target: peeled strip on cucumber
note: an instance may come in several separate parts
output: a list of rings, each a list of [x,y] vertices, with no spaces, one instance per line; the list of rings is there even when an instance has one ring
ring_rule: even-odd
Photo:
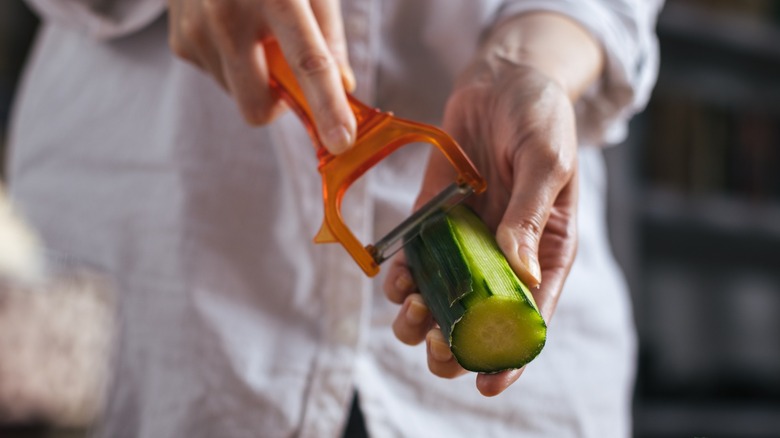
[[[541,352],[546,340],[546,324],[528,288],[519,280],[496,243],[494,236],[478,216],[468,207],[458,206],[425,224],[418,235],[405,246],[405,254],[413,277],[422,296],[432,313],[459,364],[469,371],[490,373],[519,368],[531,361]]]

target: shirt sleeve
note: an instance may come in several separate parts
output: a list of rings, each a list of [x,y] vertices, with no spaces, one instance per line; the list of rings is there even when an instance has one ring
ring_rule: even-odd
[[[121,37],[132,33],[146,26],[162,15],[166,8],[166,0],[27,0],[28,4],[45,20],[80,30],[97,39],[108,39]]]
[[[656,19],[664,0],[506,0],[499,12],[498,20],[531,11],[548,11],[563,14],[578,22],[600,42],[605,54],[605,68],[601,78],[586,91],[576,105],[578,125],[578,136],[582,145],[599,145],[619,142],[625,138],[628,120],[646,105],[658,74],[659,52],[655,29]]]

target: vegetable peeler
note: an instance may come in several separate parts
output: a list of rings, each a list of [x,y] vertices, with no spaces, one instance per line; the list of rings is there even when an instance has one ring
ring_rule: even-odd
[[[420,225],[436,213],[453,207],[472,194],[484,192],[486,185],[485,181],[457,143],[447,134],[436,127],[396,117],[388,112],[384,112],[366,105],[347,93],[348,102],[356,118],[357,124],[356,139],[352,148],[338,155],[331,154],[323,145],[317,133],[311,111],[292,71],[285,59],[277,41],[271,37],[263,41],[268,66],[270,87],[294,111],[304,124],[314,144],[319,162],[318,169],[322,177],[324,212],[323,224],[314,239],[315,243],[340,243],[368,276],[375,276],[379,271],[379,265],[390,257],[410,239],[416,235]],[[404,145],[418,142],[431,143],[445,156],[457,172],[457,180],[374,244],[363,245],[355,236],[343,221],[340,209],[343,197],[350,185],[380,161]]]

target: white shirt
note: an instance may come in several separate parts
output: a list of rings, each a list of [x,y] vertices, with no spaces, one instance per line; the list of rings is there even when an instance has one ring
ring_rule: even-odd
[[[398,308],[385,299],[378,280],[367,279],[339,245],[313,245],[322,214],[320,184],[313,148],[300,122],[290,113],[265,128],[245,125],[234,102],[207,76],[169,52],[163,0],[96,2],[84,0],[31,0],[45,19],[16,107],[11,134],[12,151],[9,168],[12,195],[52,249],[103,267],[116,278],[121,294],[122,331],[108,405],[99,429],[107,437],[339,437],[356,387],[371,437],[616,437],[629,435],[635,342],[626,287],[607,246],[604,212],[604,169],[597,144],[620,139],[628,117],[644,104],[656,74],[657,56],[653,28],[658,1],[342,0],[351,61],[357,77],[359,99],[404,117],[436,124],[455,75],[469,59],[482,32],[502,17],[541,8],[566,13],[592,31],[605,47],[609,62],[604,76],[577,105],[580,150],[580,248],[542,352],[516,384],[494,399],[480,396],[471,376],[445,381],[428,372],[424,346],[407,347],[394,338],[390,326]],[[343,211],[347,223],[363,242],[372,242],[407,216],[419,186],[426,149],[410,147],[390,157],[350,189]]]

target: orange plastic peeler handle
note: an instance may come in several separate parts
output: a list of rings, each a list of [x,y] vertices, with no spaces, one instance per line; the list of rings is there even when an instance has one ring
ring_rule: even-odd
[[[323,186],[324,218],[322,226],[314,239],[315,243],[326,243],[339,242],[369,277],[379,273],[379,267],[368,248],[358,240],[344,222],[340,210],[342,199],[350,185],[377,163],[404,145],[416,142],[431,143],[440,150],[458,172],[458,185],[469,185],[476,194],[485,191],[486,184],[473,164],[453,139],[443,131],[432,126],[398,118],[368,106],[347,94],[348,102],[357,120],[357,134],[354,146],[344,153],[333,155],[324,147],[317,133],[310,108],[276,40],[268,37],[263,42],[269,72],[271,89],[290,106],[299,117],[308,131],[316,149]]]

